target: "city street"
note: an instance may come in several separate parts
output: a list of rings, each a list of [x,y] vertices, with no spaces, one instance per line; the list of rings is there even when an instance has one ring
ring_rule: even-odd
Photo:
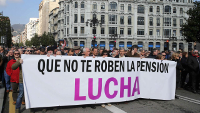
[[[105,108],[101,107],[101,105],[96,105],[96,109],[92,109],[91,107],[82,108],[81,106],[74,106],[62,107],[58,107],[58,110],[56,111],[53,110],[53,108],[48,108],[46,113],[92,113],[148,113],[146,112],[153,113],[200,113],[200,94],[195,94],[185,90],[177,90],[177,94],[179,97],[179,99],[177,99],[169,101],[155,100],[143,99],[139,99],[127,102],[123,102],[118,104],[116,103],[110,103],[113,105],[109,106],[107,104]],[[3,113],[14,113],[15,109],[15,106],[12,104],[11,93],[10,94],[6,96],[8,97],[6,99],[4,111]],[[28,113],[31,111],[25,109],[25,106],[22,106],[21,111],[23,113]],[[42,109],[35,109],[35,112],[38,113],[42,113]]]

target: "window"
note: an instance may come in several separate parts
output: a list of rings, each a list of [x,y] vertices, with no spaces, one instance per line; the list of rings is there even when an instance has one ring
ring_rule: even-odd
[[[183,36],[183,33],[181,29],[180,32],[180,36]]]
[[[169,37],[171,37],[171,29],[164,29],[164,36]]]
[[[157,7],[157,13],[161,12],[160,11],[160,7],[158,5]]]
[[[76,41],[74,41],[74,46],[78,46],[78,42]]]
[[[81,8],[84,8],[84,2],[81,2]]]
[[[131,25],[131,16],[128,16],[128,25]]]
[[[120,6],[120,10],[122,10],[123,12],[124,8],[124,4],[121,4]]]
[[[105,24],[105,15],[101,15],[101,24]]]
[[[120,24],[124,24],[124,16],[120,16]]]
[[[160,18],[157,18],[156,22],[157,20],[157,26],[160,26]]]
[[[153,12],[153,6],[150,6],[149,11],[149,12]]]
[[[138,25],[144,25],[144,17],[138,17]]]
[[[115,2],[110,2],[109,6],[109,10],[117,10],[117,3]]]
[[[176,30],[173,30],[173,36],[176,36]]]
[[[109,27],[109,34],[117,34],[117,27]]]
[[[77,27],[74,27],[74,33],[77,34]]]
[[[137,35],[144,35],[144,29],[138,29],[137,31]]]
[[[77,14],[74,14],[74,23],[77,23],[78,18]]]
[[[67,5],[67,11],[69,11],[69,5]]]
[[[67,34],[69,34],[69,28],[67,28]]]
[[[153,30],[151,28],[149,31],[149,35],[153,35]]]
[[[96,34],[96,29],[93,29],[93,34]]]
[[[183,12],[183,8],[180,8],[180,13],[182,16]]]
[[[176,2],[179,2],[179,0],[176,0]]]
[[[67,25],[69,25],[69,16],[67,16]]]
[[[164,25],[167,26],[171,26],[171,18],[167,17],[165,17],[164,20]]]
[[[78,2],[75,2],[75,8],[78,8]]]
[[[153,26],[153,17],[150,17],[149,20],[149,25],[152,26]]]
[[[84,14],[81,14],[81,23],[85,23],[84,20]]]
[[[65,16],[64,25],[66,25],[66,18]]]
[[[105,9],[105,3],[102,3],[101,5],[101,9]]]
[[[96,10],[97,8],[97,3],[95,1],[93,4],[93,9]]]
[[[128,35],[131,35],[131,28],[128,28]]]
[[[130,13],[131,9],[131,4],[128,4],[128,10]]]
[[[140,13],[144,14],[144,6],[143,5],[139,5],[138,8],[138,13]]]
[[[123,35],[124,33],[124,28],[120,28],[120,35]]]
[[[81,27],[81,34],[84,34],[84,27]]]
[[[174,18],[173,21],[173,26],[176,27],[176,18]]]
[[[160,29],[157,29],[156,32],[157,36],[160,36]]]
[[[104,32],[104,28],[101,28],[101,34],[106,34]]]
[[[180,27],[184,26],[183,25],[183,19],[180,19]]]
[[[167,13],[171,13],[171,7],[169,6],[165,6],[165,12]]]
[[[117,24],[117,15],[109,15],[109,24]]]
[[[173,13],[176,13],[176,8],[174,6],[173,11]]]

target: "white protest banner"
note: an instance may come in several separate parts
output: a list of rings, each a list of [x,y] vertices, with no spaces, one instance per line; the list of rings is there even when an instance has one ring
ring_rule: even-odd
[[[165,61],[149,59],[131,58],[103,58],[99,57],[95,58],[89,57],[86,58],[74,56],[50,56],[50,57],[39,55],[22,55],[23,62],[22,66],[24,85],[25,92],[26,108],[48,107],[55,106],[67,106],[71,105],[92,104],[115,102],[119,102],[137,99],[138,98],[156,99],[163,100],[170,100],[174,99],[175,95],[176,71],[176,63],[172,61]]]

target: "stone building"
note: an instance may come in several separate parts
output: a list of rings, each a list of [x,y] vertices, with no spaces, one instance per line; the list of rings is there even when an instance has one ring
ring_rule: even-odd
[[[157,48],[161,50],[174,50],[176,51],[180,49],[186,51],[191,48],[193,43],[187,43],[182,35],[181,27],[185,21],[188,16],[185,12],[193,7],[193,0],[91,0],[78,0],[74,1],[70,0],[59,0],[58,25],[58,39],[65,39],[69,47],[79,46],[86,47],[92,47],[92,41],[95,36],[96,38],[95,46],[103,47],[107,49],[112,49],[115,44],[117,48],[122,47],[126,49],[132,45],[138,45],[138,47],[147,50],[152,50],[152,48]],[[95,29],[89,25],[95,16],[99,21],[95,25]],[[85,24],[88,23],[88,26]]]

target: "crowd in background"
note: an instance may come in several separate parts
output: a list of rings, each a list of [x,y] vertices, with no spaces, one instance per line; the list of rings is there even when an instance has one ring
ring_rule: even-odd
[[[21,103],[24,104],[23,93],[18,94],[17,89],[22,90],[20,87],[21,83],[23,87],[23,84],[21,70],[21,63],[23,62],[20,58],[21,53],[22,54],[47,55],[47,56],[54,55],[54,56],[59,55],[73,56],[94,57],[107,57],[118,58],[131,57],[146,58],[150,58],[160,60],[169,60],[177,62],[176,71],[176,88],[179,89],[185,89],[193,92],[194,93],[198,93],[199,89],[200,75],[200,60],[198,50],[190,50],[189,52],[185,52],[181,50],[177,51],[161,51],[156,48],[152,49],[152,51],[149,51],[139,48],[139,50],[137,45],[134,45],[126,50],[123,48],[117,48],[113,47],[112,50],[107,50],[103,48],[81,48],[77,46],[73,48],[64,47],[55,47],[51,46],[47,47],[38,47],[40,48],[32,47],[19,47],[5,48],[2,46],[0,46],[0,78],[1,76],[0,80],[2,80],[1,87],[5,86],[6,88],[6,92],[13,91],[13,97],[14,103],[12,104],[16,104],[16,109],[20,109]],[[18,102],[17,100],[18,98],[23,99]],[[14,74],[10,72],[15,71],[15,74]]]

